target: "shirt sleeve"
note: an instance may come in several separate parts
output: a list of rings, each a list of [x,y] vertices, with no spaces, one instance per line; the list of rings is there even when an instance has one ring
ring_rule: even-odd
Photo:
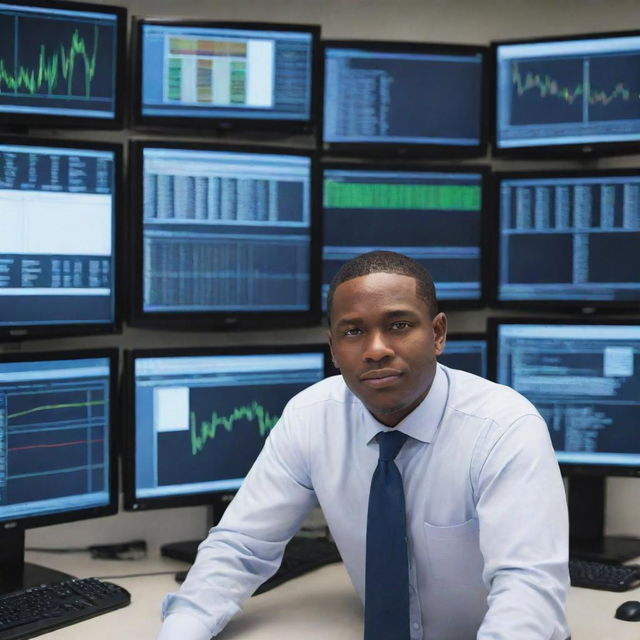
[[[568,563],[568,526],[567,505],[562,479],[546,425],[538,414],[522,416],[491,443],[478,478],[477,507],[480,529],[480,545],[484,560],[483,579],[489,591],[487,612],[477,636],[477,640],[565,640],[569,634],[566,623],[565,606],[569,586]]]
[[[317,502],[310,480],[308,457],[308,435],[299,423],[293,428],[292,410],[288,406],[266,441],[262,451],[218,525],[211,530],[207,538],[201,543],[196,560],[180,589],[165,598],[162,608],[163,625],[158,640],[207,640],[220,632],[232,616],[239,612],[242,602],[279,567],[285,545],[299,528],[304,518]]]

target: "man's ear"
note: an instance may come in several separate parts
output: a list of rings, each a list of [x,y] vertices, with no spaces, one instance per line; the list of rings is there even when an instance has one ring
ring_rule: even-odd
[[[333,365],[338,369],[340,368],[336,360],[333,349],[333,344],[332,340],[331,331],[327,331],[328,344],[330,349],[332,361]]]
[[[445,314],[441,312],[433,319],[432,324],[434,335],[434,341],[435,355],[438,356],[442,354],[444,350],[446,342],[447,326],[447,320]]]

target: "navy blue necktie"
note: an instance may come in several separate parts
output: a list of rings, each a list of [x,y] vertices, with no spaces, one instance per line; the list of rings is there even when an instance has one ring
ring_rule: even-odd
[[[406,434],[394,431],[379,432],[376,438],[380,448],[378,465],[374,472],[370,490],[367,525],[365,607],[365,623],[364,640],[409,640],[409,587],[405,500],[401,475],[394,461],[407,438]]]

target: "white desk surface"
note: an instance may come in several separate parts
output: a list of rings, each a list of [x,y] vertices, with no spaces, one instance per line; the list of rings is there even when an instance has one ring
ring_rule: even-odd
[[[357,640],[362,637],[362,608],[341,563],[327,566],[284,584],[264,594],[247,599],[242,614],[232,620],[220,636],[220,640],[298,640],[303,637],[307,640]],[[154,640],[160,628],[159,607],[164,595],[178,586],[171,574],[111,580],[131,591],[132,601],[129,606],[41,636],[48,640],[110,640],[119,639]],[[627,600],[640,600],[640,589],[620,593],[571,588],[568,604],[568,614],[573,640],[640,640],[640,622],[625,622],[614,619],[615,608]],[[147,559],[139,561],[108,561],[94,560],[83,554],[64,556],[31,552],[27,554],[28,561],[65,571],[79,577],[96,576],[100,577],[161,571],[173,572],[187,568],[185,563],[160,557],[157,550],[152,550]]]

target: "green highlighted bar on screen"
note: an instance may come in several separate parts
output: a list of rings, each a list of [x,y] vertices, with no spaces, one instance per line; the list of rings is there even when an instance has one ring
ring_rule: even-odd
[[[481,210],[481,187],[476,185],[432,185],[352,183],[327,180],[324,185],[324,206],[330,208],[356,208],[457,210]]]

